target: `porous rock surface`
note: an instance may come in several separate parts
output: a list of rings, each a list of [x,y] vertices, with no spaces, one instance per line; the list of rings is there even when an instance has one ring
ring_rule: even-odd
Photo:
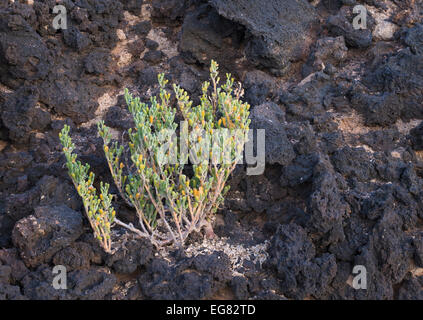
[[[31,3],[0,1],[0,299],[394,299],[423,299],[423,15],[423,3],[412,0],[396,1],[212,0],[61,0],[68,13],[68,29],[56,31],[52,26],[54,0],[35,0]],[[216,59],[223,72],[230,72],[245,87],[244,99],[251,104],[252,128],[266,130],[265,172],[260,175],[248,176],[245,165],[238,165],[230,180],[231,189],[214,222],[217,239],[207,241],[201,233],[190,238],[184,251],[173,248],[163,253],[120,228],[114,228],[115,252],[112,256],[103,252],[94,238],[84,214],[81,201],[67,175],[64,156],[60,149],[58,134],[64,124],[70,125],[80,159],[90,164],[98,179],[111,183],[111,193],[118,193],[110,177],[96,130],[96,122],[102,118],[120,138],[124,131],[133,126],[122,95],[126,87],[143,101],[158,92],[157,74],[164,71],[169,81],[180,84],[198,102],[202,82],[207,80],[209,59]],[[354,30],[352,23],[356,4],[364,5],[369,11],[367,30]],[[55,265],[66,266],[68,290],[55,290],[52,285]],[[357,290],[352,287],[353,270],[359,264],[367,269],[367,290]],[[135,224],[133,211],[118,196],[114,204],[121,219]],[[383,25],[390,25],[389,34],[380,32]]]

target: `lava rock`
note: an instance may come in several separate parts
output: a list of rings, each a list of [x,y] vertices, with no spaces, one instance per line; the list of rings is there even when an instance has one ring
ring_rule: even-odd
[[[316,154],[310,154],[306,155],[301,155],[297,156],[291,164],[284,166],[281,178],[280,177],[281,186],[286,187],[286,186],[293,187],[309,182],[313,175],[313,170],[319,159]]]
[[[110,53],[106,50],[105,50],[99,49],[101,50],[96,50],[87,55],[85,59],[84,60],[84,65],[85,71],[89,74],[99,75],[104,74],[108,71],[108,67],[111,60]]]
[[[5,101],[1,116],[5,127],[9,129],[9,137],[14,141],[18,143],[27,143],[32,130],[43,130],[48,126],[51,120],[50,114],[39,107],[37,105],[39,97],[39,92],[37,88],[32,86],[24,86],[20,88]]]
[[[112,267],[117,273],[124,274],[130,274],[136,271],[138,267],[142,267],[147,265],[151,261],[153,257],[153,248],[150,242],[146,240],[131,240],[126,243],[124,248],[119,250],[112,255],[107,257],[106,264]]]
[[[232,65],[234,65],[234,61],[241,57],[241,55],[238,49],[241,43],[242,32],[237,25],[221,16],[213,8],[205,3],[187,14],[182,25],[181,36],[179,47],[187,63],[199,62],[203,64],[209,65],[211,59],[215,59],[222,65],[228,68]]]
[[[144,55],[144,57],[143,59],[147,62],[154,65],[160,63],[164,56],[163,52],[159,50],[149,50],[151,51],[147,51]]]
[[[152,18],[155,20],[164,22],[169,24],[173,24],[173,25],[177,24],[182,20],[186,13],[188,7],[199,0],[154,0],[152,3]]]
[[[106,114],[105,120],[105,124],[110,127],[115,128],[126,130],[135,127],[135,124],[132,116],[129,112],[128,110],[120,108],[119,106],[114,106],[110,108],[109,108]]]
[[[264,129],[266,137],[265,154],[266,163],[273,164],[287,165],[296,157],[291,143],[288,139],[283,125],[285,117],[284,113],[279,106],[274,103],[269,102],[255,107],[251,113],[251,129]]]
[[[19,286],[14,286],[2,283],[0,283],[0,300],[27,300],[27,298],[23,295],[22,294]]]
[[[68,28],[64,30],[63,34],[63,38],[66,45],[73,49],[77,50],[78,52],[82,51],[90,45],[91,43],[90,39],[76,27],[74,26],[69,26]]]
[[[23,277],[30,272],[23,262],[19,257],[16,248],[9,249],[4,249],[0,250],[0,261],[4,266],[9,266],[11,270],[10,275],[10,282],[15,284],[22,280]]]
[[[138,281],[141,287],[144,296],[151,299],[175,299],[180,300],[209,298],[226,284],[228,283],[231,276],[231,268],[229,258],[223,253],[216,252],[209,255],[201,255],[191,258],[184,258],[172,267],[167,261],[157,258],[153,259],[152,263],[147,266],[147,272],[139,277]]]
[[[352,99],[352,103],[356,109],[364,115],[366,124],[371,125],[380,125],[385,126],[393,123],[399,118],[408,121],[412,119],[423,119],[423,110],[417,106],[423,97],[423,60],[421,56],[411,53],[409,48],[400,51],[390,56],[384,61],[382,61],[364,77],[364,84],[373,92],[370,95],[362,92],[359,88],[353,90]]]
[[[33,272],[24,277],[22,283],[24,296],[32,300],[73,300],[77,299],[94,300],[104,300],[110,295],[117,281],[115,276],[106,268],[94,268],[86,270],[77,270],[67,273],[67,290],[57,290],[52,285],[55,275],[50,267],[46,265],[41,265]]]
[[[64,182],[62,182],[57,178],[50,176],[43,176],[34,187],[29,190],[22,193],[12,194],[10,196],[5,202],[6,214],[15,221],[17,221],[33,213],[34,209],[38,206],[55,205],[59,205],[64,204],[74,210],[79,210],[81,207],[81,201],[73,186]]]
[[[314,72],[323,70],[330,65],[333,66],[337,66],[346,59],[348,49],[345,44],[344,36],[340,36],[335,38],[331,37],[328,37],[317,40],[312,52],[309,57],[307,63],[304,65],[302,73],[303,77],[305,77]]]
[[[84,242],[75,242],[75,243],[61,250],[55,254],[52,261],[54,265],[62,265],[66,267],[67,271],[87,269],[90,267],[90,263],[94,256],[93,250],[92,250],[90,245]]]
[[[331,158],[333,164],[335,169],[343,175],[348,178],[353,177],[361,181],[368,181],[376,177],[376,172],[369,155],[363,148],[359,148],[343,147],[335,152]]]
[[[246,278],[239,276],[237,276],[232,278],[231,283],[231,287],[236,299],[243,300],[247,299],[249,297],[248,282]]]
[[[419,151],[423,150],[423,120],[420,124],[411,130],[410,131],[410,137],[413,149],[417,151]]]
[[[0,28],[0,59],[2,62],[0,65],[0,78],[3,83],[15,88],[22,84],[24,80],[37,80],[45,78],[52,67],[53,58],[49,50],[41,38],[24,19],[22,16],[5,11],[0,10],[0,20],[3,22]]]
[[[370,20],[371,18],[369,14],[368,15],[369,24],[366,29],[355,29],[352,23],[353,19],[352,8],[350,7],[343,7],[337,15],[330,16],[327,21],[327,26],[331,34],[335,36],[344,36],[347,46],[358,48],[366,48],[370,46],[372,42],[372,28],[370,24]]]
[[[138,82],[140,86],[152,86],[158,83],[157,76],[158,76],[158,72],[155,67],[147,67],[141,71],[138,80]]]
[[[316,251],[314,246],[304,229],[296,224],[292,223],[287,225],[280,225],[272,239],[269,251],[269,264],[277,270],[278,277],[281,282],[280,290],[288,297],[299,299],[303,299],[310,294],[319,297],[323,289],[325,290],[335,276],[337,271],[336,261],[334,255],[329,254],[325,254],[319,257],[315,257]]]
[[[398,299],[401,300],[423,300],[423,276],[416,276],[408,275],[401,286],[398,293]]]
[[[408,30],[407,30],[406,34],[404,38],[404,43],[409,46],[413,54],[423,55],[423,24],[418,24]]]
[[[274,79],[270,76],[264,72],[259,70],[249,71],[245,76],[245,79],[243,83],[244,91],[245,89],[244,99],[253,107],[264,103],[274,94],[275,88]]]
[[[121,0],[119,1],[123,4],[123,8],[136,15],[139,15],[141,12],[141,8],[143,4],[144,0]]]
[[[221,0],[211,0],[210,2],[217,10],[220,15],[245,27],[252,36],[251,40],[247,44],[246,52],[248,59],[258,66],[264,67],[277,75],[281,75],[285,73],[292,62],[300,60],[307,56],[314,27],[317,22],[317,15],[314,8],[307,1],[299,0],[280,1],[276,0],[262,0],[253,2],[246,0],[227,1]]]
[[[414,259],[416,263],[417,266],[422,267],[423,267],[423,232],[419,232],[414,238],[413,240],[413,244],[415,248],[415,252]]]
[[[325,244],[334,243],[344,240],[345,237],[343,229],[343,219],[347,217],[349,210],[348,206],[342,195],[342,178],[334,172],[328,160],[322,160],[314,167],[313,178],[312,194],[310,195],[309,212],[311,216],[309,223],[309,229],[314,231],[321,236],[325,238]]]
[[[37,207],[34,214],[21,220],[16,224],[12,234],[12,239],[15,246],[19,249],[21,257],[27,266],[34,267],[39,265],[45,262],[49,262],[55,253],[69,245],[79,237],[82,233],[82,216],[77,212],[64,205],[52,206]]]
[[[149,20],[145,20],[145,21],[140,22],[135,25],[134,25],[133,29],[135,32],[137,34],[143,37],[147,36],[147,35],[150,31],[152,28],[151,22]]]

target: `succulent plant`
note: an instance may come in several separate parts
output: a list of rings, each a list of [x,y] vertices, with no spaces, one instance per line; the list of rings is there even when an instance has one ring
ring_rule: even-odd
[[[167,81],[163,73],[158,75],[159,94],[150,98],[149,103],[144,103],[130,95],[126,88],[125,93],[126,102],[135,122],[135,127],[128,130],[129,141],[127,149],[112,140],[110,130],[101,120],[98,124],[98,131],[103,140],[105,154],[111,174],[122,198],[135,209],[139,222],[137,227],[126,224],[115,218],[111,203],[107,184],[101,184],[101,193],[98,198],[92,185],[94,178],[92,173],[87,177],[89,166],[75,162],[76,155],[72,154],[73,147],[69,135],[69,126],[62,130],[61,139],[67,159],[69,172],[82,199],[95,234],[106,250],[110,250],[110,226],[113,222],[129,229],[141,237],[148,238],[156,247],[171,244],[182,246],[187,237],[194,231],[199,231],[204,227],[209,227],[209,219],[223,202],[225,193],[229,190],[225,183],[231,173],[242,158],[244,145],[247,141],[249,124],[249,105],[240,100],[243,94],[242,85],[235,86],[230,74],[226,74],[226,82],[219,86],[218,64],[212,60],[210,70],[211,82],[205,82],[202,87],[202,94],[199,105],[194,107],[186,91],[176,84],[172,85],[177,106],[171,106],[171,95],[166,89]],[[174,121],[177,114],[184,119],[179,125]],[[124,163],[123,156],[127,152],[131,163]]]

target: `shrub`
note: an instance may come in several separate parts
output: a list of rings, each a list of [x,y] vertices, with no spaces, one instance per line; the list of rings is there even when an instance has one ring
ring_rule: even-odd
[[[241,86],[234,86],[234,81],[229,73],[223,86],[219,86],[218,65],[213,60],[210,69],[211,82],[203,83],[199,106],[194,107],[187,93],[179,85],[172,85],[177,107],[171,107],[171,95],[165,89],[167,82],[162,73],[158,77],[160,95],[151,97],[148,104],[140,102],[140,98],[133,98],[125,89],[125,97],[129,110],[135,120],[135,128],[128,130],[129,141],[127,149],[112,140],[110,130],[101,120],[98,124],[98,131],[104,142],[104,151],[112,176],[121,196],[127,204],[135,209],[139,223],[137,228],[130,224],[126,224],[116,218],[110,204],[111,197],[108,193],[108,184],[101,184],[101,199],[97,198],[95,189],[92,185],[94,179],[93,174],[87,177],[89,166],[80,164],[72,153],[73,147],[69,135],[69,127],[62,129],[61,138],[66,156],[69,173],[83,200],[86,212],[96,235],[106,250],[110,250],[110,233],[110,224],[114,222],[149,240],[156,246],[171,244],[182,246],[189,234],[209,225],[209,219],[222,203],[228,188],[225,184],[230,174],[241,159],[244,145],[247,140],[249,124],[249,105],[239,100],[243,94]],[[183,118],[179,127],[175,121],[177,115]],[[131,161],[125,165],[123,160],[126,153]],[[175,134],[179,130],[179,138]]]
[[[111,205],[112,198],[108,191],[110,185],[100,182],[100,193],[98,197],[96,189],[93,185],[95,176],[93,172],[89,172],[90,166],[87,164],[83,165],[80,161],[77,161],[77,155],[73,153],[75,146],[69,136],[70,127],[66,124],[59,135],[67,161],[68,172],[78,193],[82,198],[85,211],[88,219],[96,237],[106,252],[111,252],[111,244],[110,229],[115,217],[116,212]]]

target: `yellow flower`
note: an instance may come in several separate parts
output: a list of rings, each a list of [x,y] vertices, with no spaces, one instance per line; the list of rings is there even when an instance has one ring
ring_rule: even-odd
[[[107,152],[109,151],[109,147],[107,146],[108,145],[104,146],[104,151]]]
[[[122,163],[120,163],[120,169],[123,169],[124,168],[124,164]]]
[[[153,122],[153,117],[151,114],[149,120],[151,125]]]
[[[139,162],[142,162],[143,158],[142,154],[141,153],[138,157]]]
[[[103,194],[100,194],[100,199],[103,200],[104,200]]]
[[[197,198],[199,195],[199,193],[197,189],[193,189],[194,198],[195,196]]]

